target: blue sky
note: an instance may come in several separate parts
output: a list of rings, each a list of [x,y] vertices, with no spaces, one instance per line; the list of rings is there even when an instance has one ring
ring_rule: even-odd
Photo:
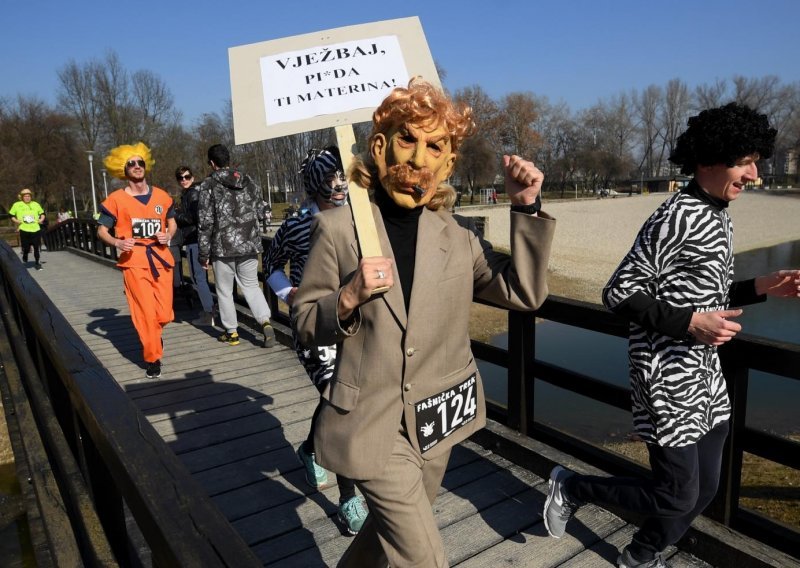
[[[226,0],[103,2],[89,0],[67,3],[50,0],[9,0],[2,9],[0,97],[36,96],[54,104],[58,87],[57,70],[72,59],[81,64],[114,48],[127,70],[150,69],[167,83],[188,126],[204,112],[221,112],[230,94],[227,48],[348,25],[412,16],[420,17],[433,57],[448,72],[444,83],[451,91],[478,83],[495,99],[516,91],[529,91],[579,110],[621,92],[680,78],[691,87],[740,74],[749,77],[776,75],[786,84],[800,81],[800,57],[796,37],[800,14],[800,0],[577,0],[437,1],[367,2],[351,0],[327,1]]]

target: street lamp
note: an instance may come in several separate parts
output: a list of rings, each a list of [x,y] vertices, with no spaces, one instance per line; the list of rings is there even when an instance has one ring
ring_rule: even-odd
[[[73,204],[73,209],[75,217],[76,219],[77,217],[77,208],[75,196],[75,190],[74,185],[71,185],[71,189]]]
[[[268,204],[271,210],[272,205],[271,200],[270,176],[270,170],[266,170],[267,178],[267,190]]]
[[[104,194],[106,199],[108,198],[107,181],[107,171],[104,167],[104,169],[100,169],[103,177],[104,189]]]
[[[93,171],[93,150],[87,150],[88,159],[90,168],[91,186],[92,192],[93,214],[93,219],[96,219],[97,213],[97,207],[95,191],[95,185]]]

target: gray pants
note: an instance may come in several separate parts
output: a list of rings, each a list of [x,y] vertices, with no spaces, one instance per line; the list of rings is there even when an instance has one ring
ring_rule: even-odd
[[[192,280],[195,285],[204,312],[211,313],[213,309],[213,298],[208,284],[207,273],[202,267],[199,262],[199,247],[197,243],[185,245]]]
[[[261,325],[269,321],[271,313],[263,293],[259,285],[257,273],[258,269],[258,259],[256,255],[219,259],[213,261],[214,274],[222,327],[229,333],[237,331],[238,323],[233,296],[233,288],[234,278],[255,318]]]

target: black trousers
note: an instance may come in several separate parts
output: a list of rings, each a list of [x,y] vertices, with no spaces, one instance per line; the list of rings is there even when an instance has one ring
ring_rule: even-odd
[[[711,430],[696,443],[687,446],[674,448],[648,444],[649,456],[653,479],[574,475],[566,483],[566,490],[569,495],[583,502],[589,502],[604,506],[614,506],[645,515],[646,519],[628,547],[630,553],[638,560],[649,561],[658,553],[675,543],[682,537],[692,522],[710,503],[717,491],[720,474],[723,446],[729,430],[729,423],[725,422]]]
[[[34,257],[36,263],[39,263],[40,257],[40,245],[41,231],[32,232],[26,231],[19,231],[20,241],[20,245],[22,252],[22,257],[24,262],[28,262],[28,257],[31,247],[33,247]]]
[[[344,502],[355,496],[355,482],[351,479],[337,474],[337,482],[340,494],[339,502]],[[322,397],[320,397],[318,404],[312,416],[311,424],[309,434],[303,445],[306,453],[310,454],[314,452],[314,433],[318,417],[320,413],[323,403]],[[315,385],[321,394],[324,389],[326,382]]]

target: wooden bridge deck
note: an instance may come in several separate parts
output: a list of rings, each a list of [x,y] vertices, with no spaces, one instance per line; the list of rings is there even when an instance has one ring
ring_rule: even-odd
[[[307,487],[293,451],[306,435],[318,396],[290,348],[280,345],[268,351],[252,343],[256,336],[241,328],[243,341],[234,348],[217,342],[218,329],[192,327],[193,311],[177,310],[175,322],[166,327],[162,379],[145,380],[139,342],[132,327],[118,271],[68,252],[43,252],[43,271],[32,271],[33,276],[120,385],[124,389],[265,565],[294,566],[333,566],[350,542],[336,523],[336,487],[317,493]],[[607,511],[592,506],[582,507],[564,539],[548,538],[540,515],[547,487],[546,481],[469,441],[454,450],[444,482],[434,506],[450,564],[468,567],[492,567],[503,565],[542,567],[613,567],[620,548],[626,544],[635,528]],[[673,550],[670,562],[673,567],[710,566],[686,553]]]

